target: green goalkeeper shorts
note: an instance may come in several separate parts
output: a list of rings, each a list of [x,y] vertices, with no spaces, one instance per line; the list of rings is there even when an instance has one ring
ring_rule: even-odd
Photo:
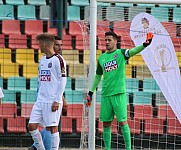
[[[127,100],[126,93],[122,93],[120,94],[104,97],[101,98],[100,117],[100,121],[105,122],[109,122],[113,121],[114,117],[115,114],[118,122],[123,122],[127,120]]]

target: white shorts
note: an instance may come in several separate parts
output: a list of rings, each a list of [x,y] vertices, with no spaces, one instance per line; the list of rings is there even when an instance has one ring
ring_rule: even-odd
[[[35,104],[33,106],[32,111],[30,117],[29,123],[38,123],[46,127],[53,126],[58,126],[60,118],[60,117],[62,110],[63,103],[60,103],[59,109],[57,111],[53,112],[52,111],[52,103],[45,103],[39,102],[35,102]]]

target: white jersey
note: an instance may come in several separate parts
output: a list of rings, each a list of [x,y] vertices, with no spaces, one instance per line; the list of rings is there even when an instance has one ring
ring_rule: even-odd
[[[45,55],[41,58],[38,69],[38,83],[37,98],[36,102],[52,103],[55,101],[61,103],[62,103],[62,96],[65,89],[66,83],[66,65],[65,61],[61,55],[59,54],[54,54],[52,57],[48,58]]]

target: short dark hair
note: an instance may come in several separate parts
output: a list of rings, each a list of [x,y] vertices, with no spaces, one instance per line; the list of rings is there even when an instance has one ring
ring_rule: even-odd
[[[62,40],[62,38],[58,36],[54,36],[55,40]]]
[[[113,32],[107,32],[106,31],[105,36],[113,36],[113,37],[116,41],[118,38],[117,34],[116,34]]]

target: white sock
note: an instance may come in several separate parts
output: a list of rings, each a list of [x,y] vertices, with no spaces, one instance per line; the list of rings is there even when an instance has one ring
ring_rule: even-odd
[[[52,150],[58,150],[59,148],[60,137],[59,136],[59,132],[56,133],[52,134],[51,133],[52,139]]]
[[[37,145],[37,149],[40,150],[45,150],[44,145],[42,139],[42,137],[38,129],[37,130],[29,131],[32,137],[32,138],[36,144]]]

